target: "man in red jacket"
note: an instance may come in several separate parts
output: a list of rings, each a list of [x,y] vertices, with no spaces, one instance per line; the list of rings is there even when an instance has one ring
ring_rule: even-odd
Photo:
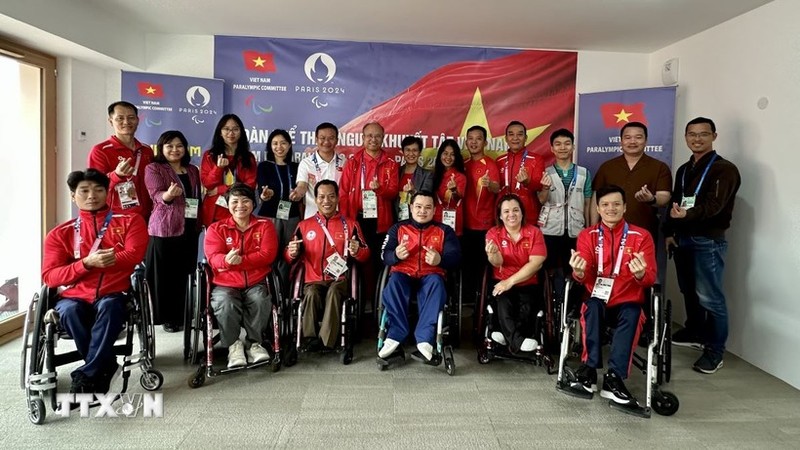
[[[347,294],[348,283],[345,273],[348,269],[347,260],[349,256],[361,263],[366,262],[370,254],[370,249],[361,244],[364,240],[355,221],[338,213],[339,196],[338,185],[333,180],[320,180],[314,187],[316,204],[318,211],[315,215],[300,222],[295,233],[296,239],[289,242],[285,254],[286,259],[290,264],[300,258],[305,267],[303,299],[303,337],[309,339],[319,336],[322,346],[329,348],[335,347],[340,321],[343,300]],[[320,309],[324,311],[320,320],[319,313]]]
[[[382,257],[391,272],[383,292],[383,299],[388,318],[387,338],[379,352],[379,357],[384,359],[390,356],[405,339],[409,332],[408,313],[411,296],[416,293],[419,316],[415,334],[418,351],[411,355],[428,363],[432,360],[435,329],[439,313],[443,308],[447,298],[444,278],[446,271],[456,268],[460,263],[461,251],[457,237],[452,228],[434,220],[434,197],[430,191],[418,191],[411,199],[411,218],[395,224],[388,232],[382,250]]]
[[[399,193],[398,164],[382,147],[385,131],[379,123],[373,122],[365,125],[362,131],[364,148],[359,150],[345,163],[340,181],[340,210],[343,216],[358,220],[360,228],[367,240],[367,246],[374,250],[379,249],[388,229],[394,222],[394,202]],[[363,273],[366,299],[373,298],[377,277],[376,268],[381,267],[380,252],[375,251],[372,256],[372,264],[365,265]]]
[[[122,329],[127,316],[125,293],[131,289],[130,276],[137,264],[142,261],[147,247],[148,235],[144,220],[137,214],[114,214],[106,203],[109,181],[107,176],[94,169],[69,173],[67,181],[73,200],[79,209],[78,218],[67,222],[51,230],[45,239],[42,272],[43,281],[50,288],[65,287],[54,308],[59,315],[62,328],[72,337],[85,364],[72,371],[70,393],[106,393],[118,367],[113,350],[114,343]]]
[[[88,154],[88,167],[99,170],[107,175],[110,180],[108,203],[114,212],[137,213],[147,220],[152,210],[152,202],[146,187],[144,179],[146,166],[153,161],[154,153],[150,147],[138,141],[134,136],[139,124],[138,110],[132,103],[119,101],[108,106],[108,120],[114,130],[114,134],[108,139],[94,146]]]
[[[578,381],[569,388],[593,393],[596,389],[597,379],[596,368],[602,368],[602,336],[606,314],[617,314],[617,324],[612,340],[609,361],[609,369],[604,378],[601,395],[621,405],[637,405],[636,400],[626,388],[623,381],[628,376],[634,348],[638,341],[645,317],[642,307],[645,291],[656,282],[656,265],[653,239],[646,229],[627,223],[623,218],[626,210],[625,191],[614,184],[597,189],[596,199],[601,221],[598,225],[582,230],[577,239],[577,251],[573,251],[569,263],[573,270],[573,277],[591,293],[590,298],[584,302],[581,308],[581,316],[583,348],[582,363],[576,374]]]
[[[542,189],[541,180],[545,167],[541,156],[537,156],[526,148],[527,132],[525,125],[518,121],[512,121],[506,126],[505,139],[508,146],[508,151],[496,159],[496,163],[500,177],[500,189],[498,198],[505,194],[510,193],[516,194],[520,199],[528,217],[535,218],[539,217],[540,205],[536,193]]]
[[[262,344],[263,334],[269,323],[272,301],[265,280],[278,253],[278,241],[275,227],[269,219],[252,215],[255,205],[255,192],[246,184],[234,183],[227,192],[227,202],[231,217],[213,223],[207,229],[204,244],[205,255],[213,272],[213,289],[211,293],[211,305],[219,326],[221,346],[229,348],[228,368],[236,368],[267,361],[271,358]],[[238,339],[242,327],[246,333],[246,343]]]

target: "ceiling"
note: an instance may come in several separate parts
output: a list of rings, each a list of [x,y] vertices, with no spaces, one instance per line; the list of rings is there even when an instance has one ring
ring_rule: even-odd
[[[117,67],[132,62],[115,58],[113,48],[136,47],[146,34],[229,35],[498,47],[650,53],[768,3],[773,0],[393,0],[227,0],[71,0],[67,3],[50,4],[50,16],[40,14],[49,0],[29,0],[17,3],[0,3],[0,33],[35,48]],[[117,36],[92,35],[92,26],[104,21]]]
[[[765,4],[772,0],[504,0],[487,1],[453,0],[271,0],[239,0],[223,2],[216,0],[82,0],[111,14],[126,16],[145,32],[170,34],[241,35],[300,38],[509,47],[632,52],[652,52]]]

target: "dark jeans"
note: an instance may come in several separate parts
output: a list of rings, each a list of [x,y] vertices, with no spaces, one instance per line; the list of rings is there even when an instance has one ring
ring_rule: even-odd
[[[426,342],[435,345],[436,327],[439,313],[443,308],[447,300],[447,296],[444,278],[436,274],[427,275],[420,278],[413,278],[403,273],[395,272],[390,275],[385,288],[383,297],[388,321],[388,327],[387,338],[403,343],[409,332],[408,314],[411,296],[416,293],[417,304],[419,316],[415,332],[416,343]]]
[[[92,304],[82,300],[65,298],[58,301],[54,308],[60,316],[60,325],[73,339],[78,351],[84,360],[84,364],[73,371],[73,380],[78,372],[90,378],[97,378],[106,369],[116,362],[113,347],[116,340],[123,328],[127,315],[125,294],[117,293],[108,295],[99,299]]]
[[[611,344],[609,360],[609,370],[623,379],[628,378],[633,353],[646,318],[640,304],[632,302],[623,303],[607,309],[603,301],[595,297],[590,297],[581,307],[581,323],[583,331],[583,348],[582,361],[591,368],[603,368],[602,353],[602,341],[607,314],[616,314],[616,325]]]
[[[725,295],[723,291],[722,280],[727,249],[727,241],[723,238],[712,239],[704,237],[681,237],[674,257],[677,277],[680,289],[683,294],[687,318],[685,325],[690,332],[702,339],[706,349],[717,357],[722,357],[728,335],[728,315]]]
[[[512,352],[518,352],[524,339],[533,337],[535,333],[534,322],[537,312],[543,309],[542,292],[540,285],[529,285],[527,286],[515,286],[495,298],[497,309],[496,317],[500,330],[506,339]]]

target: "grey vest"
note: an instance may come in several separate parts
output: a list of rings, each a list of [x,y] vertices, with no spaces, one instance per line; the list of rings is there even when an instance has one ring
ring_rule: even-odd
[[[583,192],[587,177],[587,169],[578,165],[574,166],[576,180],[569,187],[569,195],[567,196],[561,178],[552,165],[547,167],[545,171],[552,181],[547,202],[542,207],[539,218],[539,226],[544,235],[557,236],[564,235],[565,226],[570,238],[576,238],[585,225],[584,207],[585,199]]]

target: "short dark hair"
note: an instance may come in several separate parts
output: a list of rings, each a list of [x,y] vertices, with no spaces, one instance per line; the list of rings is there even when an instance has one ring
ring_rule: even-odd
[[[228,190],[225,195],[226,200],[229,201],[231,196],[241,196],[249,198],[255,206],[256,202],[256,197],[255,192],[249,185],[240,182],[236,182]]]
[[[110,116],[113,114],[116,107],[119,106],[126,108],[132,109],[137,116],[138,116],[138,109],[136,106],[129,102],[125,101],[116,101],[108,106],[108,115]]]
[[[574,143],[575,140],[574,135],[569,129],[561,128],[551,133],[550,138],[550,143],[551,148],[556,138],[561,137],[566,137],[570,139]]]
[[[427,190],[421,190],[414,193],[411,198],[410,203],[413,203],[417,197],[426,197],[431,198],[434,202],[435,203],[435,199],[434,195],[431,191]]]
[[[709,124],[712,132],[716,134],[716,128],[715,123],[711,119],[703,117],[696,117],[688,122],[685,128],[685,133],[688,132],[688,128],[690,125],[701,124]]]
[[[525,131],[527,131],[527,127],[522,122],[515,120],[514,120],[510,122],[509,123],[506,128],[504,134],[507,134],[510,127],[515,126],[522,126]]]
[[[646,140],[648,137],[648,131],[647,127],[644,123],[636,121],[632,122],[629,122],[624,125],[623,126],[620,131],[620,136],[621,138],[627,128],[639,128],[643,129],[645,138]]]
[[[323,122],[316,127],[315,132],[315,137],[319,132],[320,130],[327,129],[332,129],[335,131],[337,138],[339,134],[339,132],[338,127],[333,124],[329,122]]]
[[[323,179],[323,180],[318,181],[314,187],[314,197],[317,197],[320,186],[333,186],[334,190],[335,193],[338,198],[339,194],[339,187],[337,183],[335,181],[327,179]]]
[[[104,187],[104,189],[108,190],[110,183],[110,179],[103,173],[93,168],[89,168],[84,171],[74,171],[68,174],[67,180],[67,184],[71,192],[74,193],[81,182],[86,181],[96,183]]]
[[[189,149],[188,142],[183,133],[177,130],[169,130],[161,134],[156,144],[156,154],[154,157],[154,162],[161,163],[166,163],[168,162],[163,153],[163,146],[175,139],[178,138],[184,146],[185,150],[180,162],[182,166],[188,166],[191,161],[191,157],[189,153]]]
[[[286,130],[280,129],[274,129],[269,135],[267,141],[265,150],[266,156],[266,161],[275,161],[275,156],[273,151],[271,147],[272,141],[276,136],[282,136],[289,144],[289,149],[286,157],[288,162],[292,160],[292,155],[293,151],[292,146],[292,140],[290,134]]]
[[[525,226],[526,220],[526,213],[525,208],[519,196],[513,193],[509,193],[504,195],[497,201],[496,208],[496,219],[498,225],[503,223],[501,219],[502,203],[509,201],[516,201],[519,205],[522,217],[521,224]]]
[[[468,127],[467,134],[468,134],[473,131],[479,131],[482,133],[484,140],[486,140],[488,136],[487,129],[482,126],[478,125],[474,125],[469,128]]]
[[[423,142],[421,138],[417,136],[405,136],[401,142],[401,149],[405,148],[407,146],[415,144],[419,147],[420,151],[423,149]]]
[[[623,203],[626,203],[626,197],[624,189],[620,186],[611,184],[612,185],[606,185],[601,187],[597,190],[595,194],[596,198],[596,204],[599,205],[600,199],[605,196],[611,194],[616,193],[620,193],[622,197]]]

